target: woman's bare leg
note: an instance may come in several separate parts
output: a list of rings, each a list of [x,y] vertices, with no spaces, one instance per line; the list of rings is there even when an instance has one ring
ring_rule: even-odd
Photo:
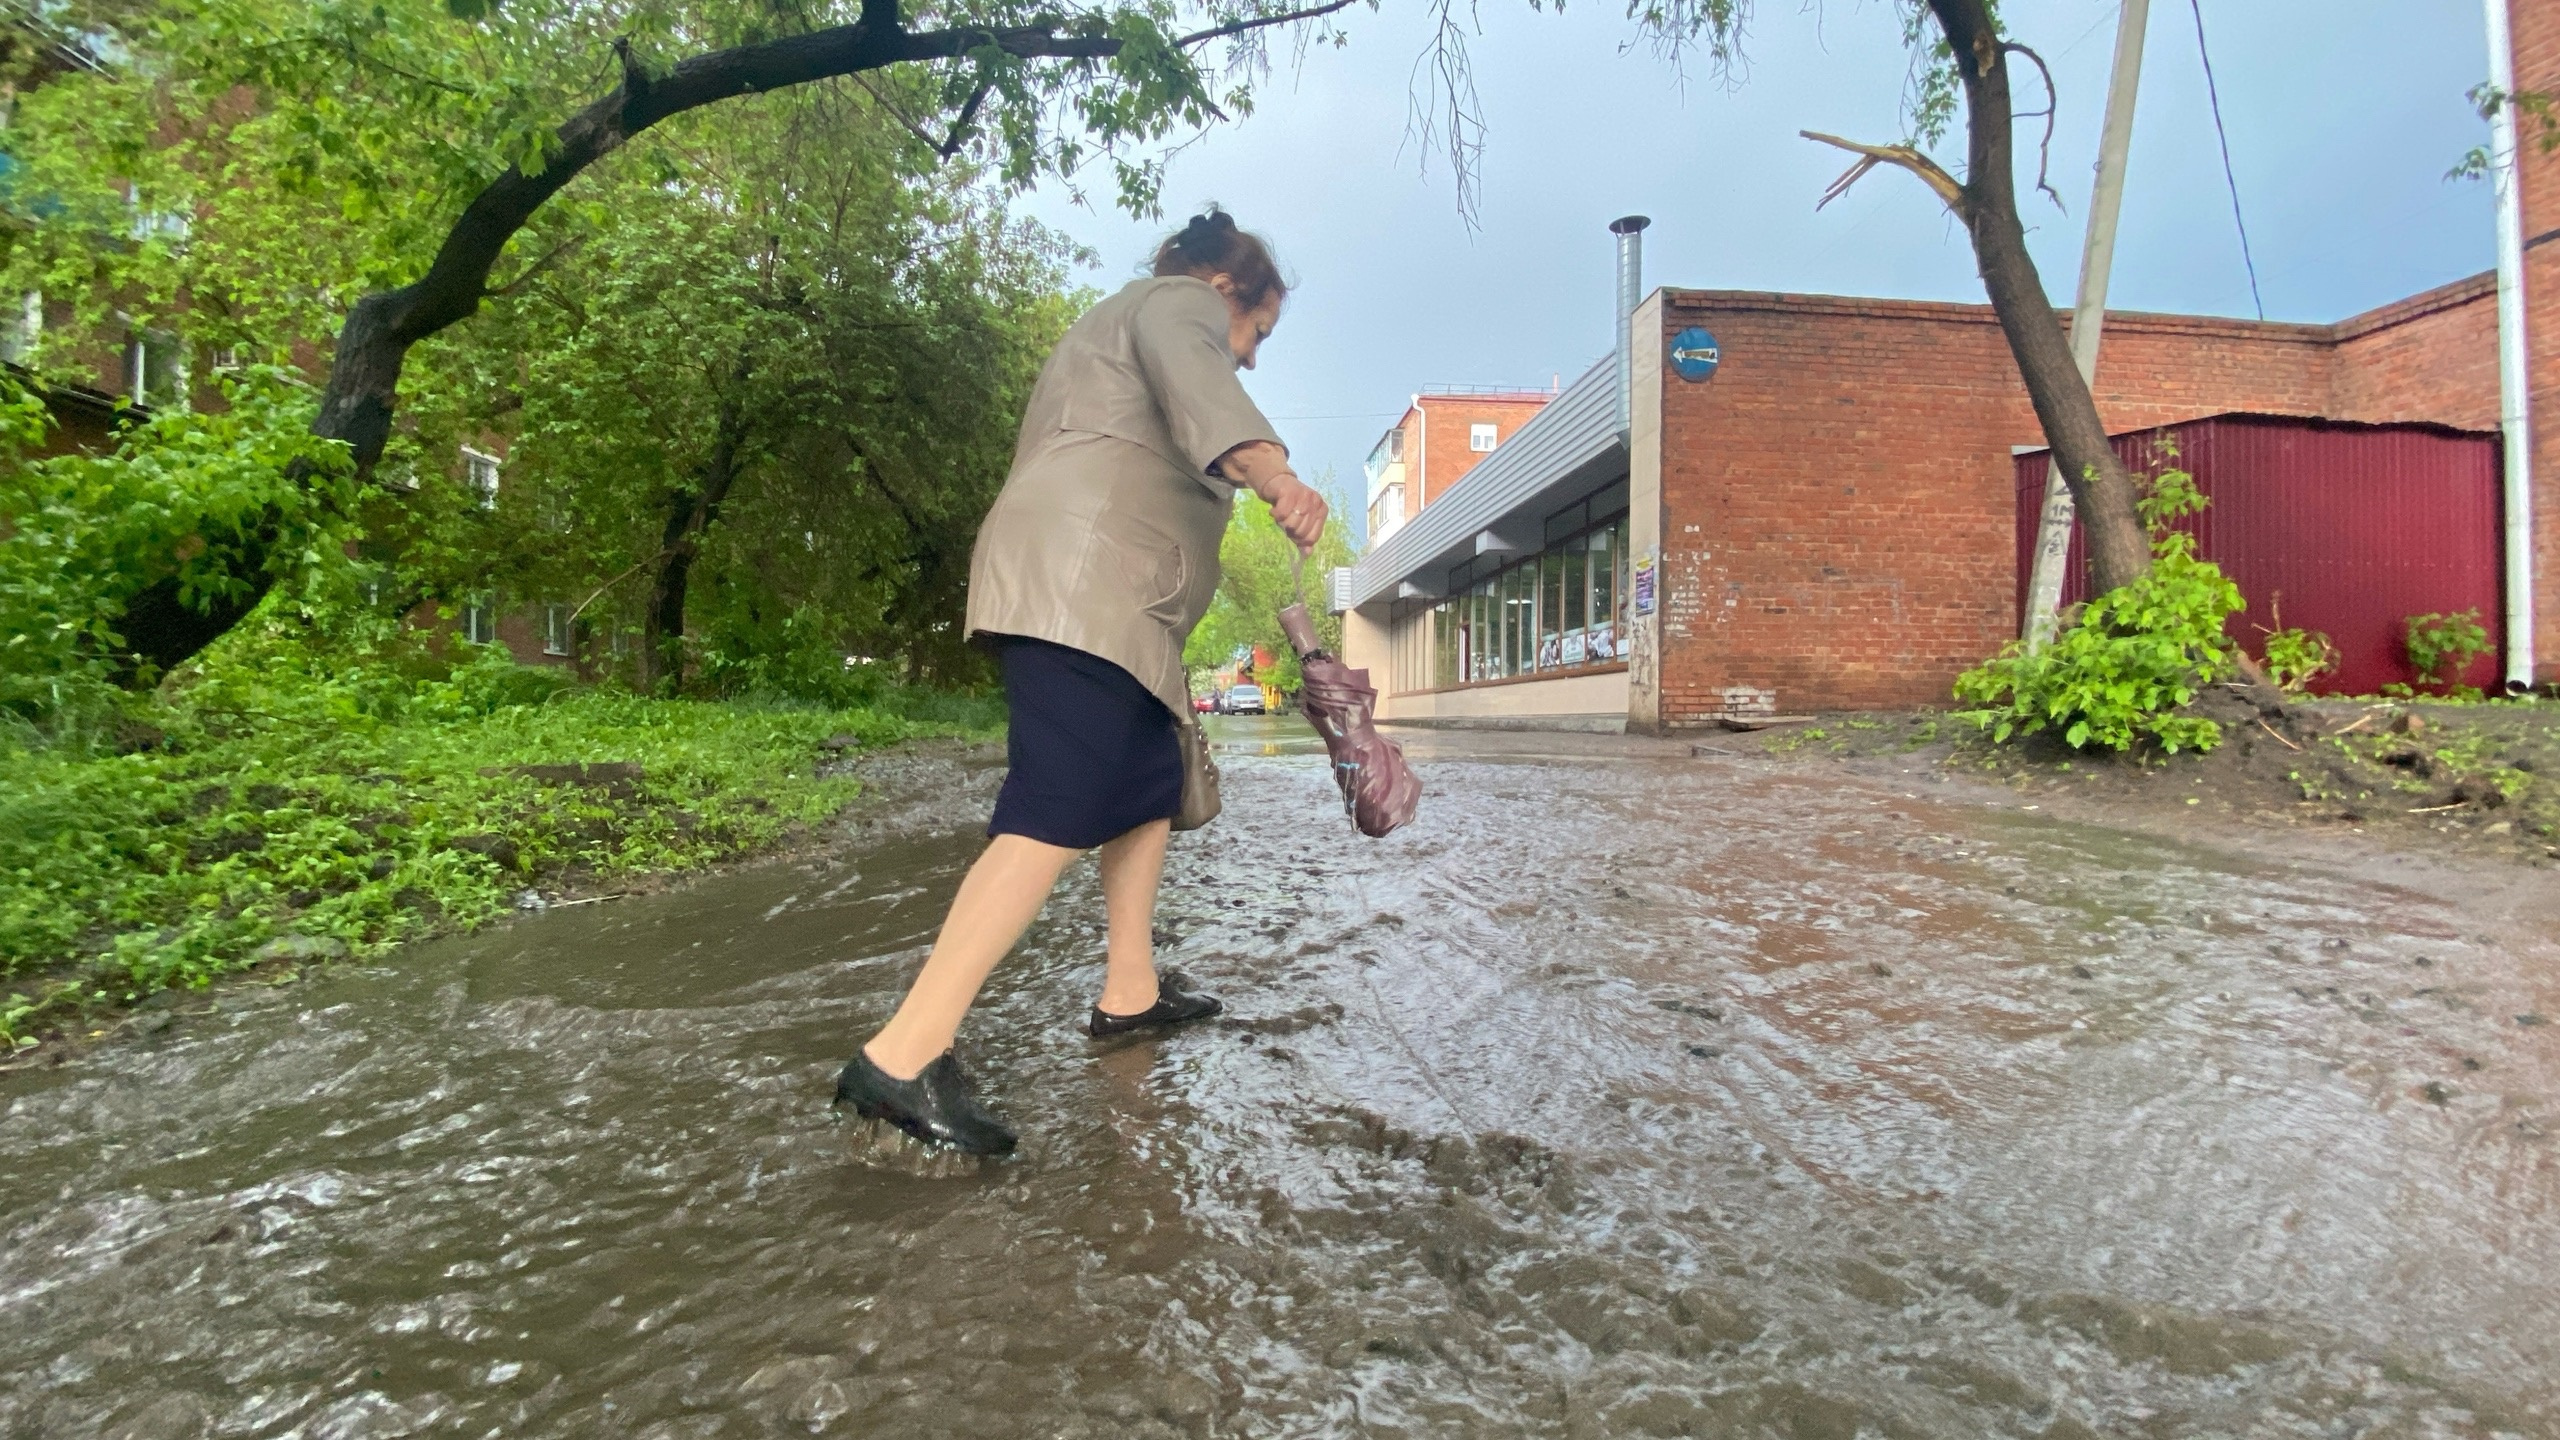
[[[1041,909],[1063,871],[1081,852],[1010,834],[997,835],[965,876],[925,965],[890,1021],[862,1048],[873,1064],[896,1079],[910,1079],[952,1046],[958,1028],[991,970],[1009,953]],[[1156,849],[1160,867],[1162,843]]]
[[[1126,832],[1100,847],[1099,861],[1108,919],[1107,972],[1099,1008],[1111,1015],[1136,1015],[1151,1009],[1159,996],[1152,946],[1153,915],[1170,834],[1170,821],[1158,820]]]

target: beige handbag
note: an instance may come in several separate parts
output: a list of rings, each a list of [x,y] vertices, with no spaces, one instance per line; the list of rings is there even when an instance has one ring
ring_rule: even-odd
[[[1183,776],[1179,808],[1171,823],[1174,832],[1201,829],[1221,812],[1219,776],[1202,728],[1195,717],[1185,717],[1179,726]]]

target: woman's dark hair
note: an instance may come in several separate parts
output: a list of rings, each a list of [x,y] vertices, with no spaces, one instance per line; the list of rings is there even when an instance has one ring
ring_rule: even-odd
[[[1235,287],[1235,303],[1250,311],[1270,298],[1284,297],[1289,289],[1262,238],[1239,229],[1232,217],[1213,205],[1160,245],[1152,270],[1156,277],[1185,275],[1203,279],[1222,273],[1230,277]]]

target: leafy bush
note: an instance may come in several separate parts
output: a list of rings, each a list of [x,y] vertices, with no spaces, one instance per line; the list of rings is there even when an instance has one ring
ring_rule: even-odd
[[[2337,661],[2336,646],[2325,633],[2295,628],[2268,631],[2264,645],[2264,667],[2269,677],[2283,692],[2300,694],[2313,680],[2335,668]]]
[[[343,447],[309,435],[311,396],[280,369],[257,367],[224,381],[227,408],[211,412],[169,411],[122,432],[112,449],[0,465],[0,705],[29,720],[50,716],[103,683],[118,650],[121,597],[172,572],[190,603],[230,597],[260,574],[294,590],[318,572],[346,566],[347,466]],[[42,422],[22,412],[31,397],[13,380],[0,380],[0,417],[12,450],[40,440]]]
[[[2407,617],[2405,646],[2409,659],[2425,684],[2438,685],[2458,680],[2473,660],[2488,651],[2488,637],[2477,607],[2457,614],[2430,614]]]
[[[2232,672],[2234,647],[2224,632],[2225,621],[2243,605],[2239,591],[2214,565],[2195,557],[2193,537],[2170,527],[2173,519],[2202,510],[2206,502],[2187,473],[2171,468],[2150,481],[2139,508],[2151,539],[2153,565],[2140,579],[2089,602],[2072,622],[2039,651],[2014,641],[1986,664],[1959,677],[1954,694],[1978,707],[1958,714],[1989,731],[1995,743],[2051,729],[2072,747],[2124,751],[2147,741],[2169,752],[2210,750],[2220,742],[2221,728],[2208,718],[2176,713],[2205,687]]]

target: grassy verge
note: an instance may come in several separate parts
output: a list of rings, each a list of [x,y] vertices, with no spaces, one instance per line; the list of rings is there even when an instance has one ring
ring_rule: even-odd
[[[316,692],[301,703],[147,735],[126,754],[0,742],[0,1054],[175,986],[198,986],[251,967],[373,954],[428,932],[481,925],[515,906],[521,893],[596,888],[622,878],[694,868],[771,845],[837,812],[858,788],[824,763],[845,752],[920,735],[986,730],[1000,718],[986,702],[891,696],[859,710],[648,698],[565,689],[528,703],[415,705],[388,719]]]

